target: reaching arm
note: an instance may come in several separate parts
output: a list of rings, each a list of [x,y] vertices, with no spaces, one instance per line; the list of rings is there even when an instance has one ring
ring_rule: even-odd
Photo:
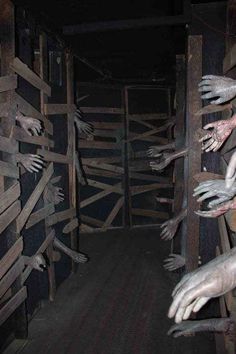
[[[180,223],[187,215],[187,209],[183,209],[177,216],[163,223],[160,227],[163,229],[160,235],[162,239],[166,241],[169,240],[173,239],[177,231],[178,227]]]
[[[221,76],[209,75],[205,75],[207,76],[202,77],[202,81],[199,84],[199,92],[205,93],[200,97],[203,99],[209,99],[218,98],[216,99],[211,101],[212,104],[221,104],[228,101],[233,99],[236,95],[236,80],[227,77]]]
[[[160,162],[156,163],[158,162],[154,161],[150,162],[150,167],[151,165],[152,170],[158,170],[156,171],[162,170],[166,167],[174,160],[181,157],[186,156],[188,152],[188,148],[184,148],[182,149],[170,154],[168,153],[159,154],[160,156]]]

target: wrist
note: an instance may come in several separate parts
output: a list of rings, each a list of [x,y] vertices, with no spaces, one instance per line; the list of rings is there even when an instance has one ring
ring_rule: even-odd
[[[236,114],[234,114],[230,119],[230,124],[232,128],[235,128],[236,126]]]
[[[17,111],[16,115],[16,119],[17,121],[21,121],[24,117],[24,115],[19,111]]]
[[[15,156],[17,164],[19,162],[21,162],[22,158],[22,154],[20,153],[16,153]]]

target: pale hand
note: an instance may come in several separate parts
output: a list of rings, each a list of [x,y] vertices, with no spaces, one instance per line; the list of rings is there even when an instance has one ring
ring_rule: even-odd
[[[30,154],[25,154],[17,153],[16,156],[16,160],[19,164],[20,162],[26,170],[31,173],[35,172],[38,173],[44,166],[44,162],[41,157],[42,156]]]
[[[25,116],[20,113],[18,113],[16,117],[16,119],[27,134],[31,136],[33,135],[37,136],[40,135],[42,129],[41,122],[37,119],[30,117]]]
[[[185,266],[185,258],[182,256],[178,254],[170,254],[168,258],[164,260],[164,268],[169,271],[173,271],[183,267]]]
[[[211,104],[221,104],[228,101],[233,99],[236,95],[236,81],[230,78],[222,76],[208,75],[202,77],[202,81],[199,84],[199,92],[205,93],[200,97],[203,99],[209,99],[218,98],[216,99],[211,101]]]

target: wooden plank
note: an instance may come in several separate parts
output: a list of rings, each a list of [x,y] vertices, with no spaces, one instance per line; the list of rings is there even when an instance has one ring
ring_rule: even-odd
[[[24,261],[23,257],[22,257],[17,260],[17,261],[0,281],[0,298],[4,295],[7,290],[8,290],[24,269]]]
[[[73,104],[44,104],[44,114],[47,115],[63,115],[71,113],[74,113],[76,109],[76,106]]]
[[[85,140],[81,140],[80,138],[79,144],[79,148],[96,149],[114,150],[120,150],[120,144],[116,143],[106,142],[97,141]]]
[[[90,168],[86,166],[84,166],[84,173],[85,171],[86,175],[97,176],[101,176],[110,178],[121,179],[123,175],[112,172],[104,170],[98,169]]]
[[[58,212],[50,216],[51,217],[47,219],[46,222],[48,226],[52,226],[58,223],[68,219],[71,219],[76,216],[76,210],[75,208],[71,208],[60,212]]]
[[[87,179],[88,185],[89,186],[95,187],[96,188],[105,190],[109,189],[112,185],[89,179]],[[118,187],[116,190],[117,193],[121,194],[123,193],[121,188]]]
[[[49,147],[53,148],[54,146],[54,142],[51,140],[43,136],[31,136],[26,133],[22,128],[15,126],[13,129],[12,133],[12,137],[18,141],[20,141],[26,143],[37,145]]]
[[[17,231],[20,233],[22,229],[27,221],[31,213],[39,199],[45,188],[47,184],[54,173],[53,164],[52,162],[48,167],[44,172],[40,180],[29,198],[22,210],[16,221],[17,225]]]
[[[19,182],[17,182],[15,183],[3,193],[0,194],[0,214],[4,211],[20,197],[21,191],[20,185]]]
[[[0,79],[0,93],[6,91],[13,90],[17,88],[17,75],[9,75],[5,76],[1,76]]]
[[[225,57],[223,61],[223,73],[225,74],[233,68],[236,64],[236,44],[234,44],[229,50]]]
[[[121,183],[119,183],[112,186],[104,191],[98,193],[80,202],[80,207],[81,209],[102,198],[112,193],[116,193],[117,187],[121,187]]]
[[[47,218],[47,217],[55,212],[55,207],[53,203],[46,205],[42,208],[31,214],[29,218],[27,223],[26,224],[26,229],[28,229],[35,225],[36,224]]]
[[[149,181],[154,181],[162,183],[170,183],[170,179],[169,181],[168,177],[161,177],[153,175],[149,175],[140,173],[135,173],[137,172],[130,171],[130,179],[135,179]]]
[[[223,253],[230,251],[231,247],[230,248],[229,236],[227,230],[224,216],[221,216],[217,218],[218,222],[219,229],[221,242],[221,245]]]
[[[119,108],[105,107],[80,107],[80,109],[83,113],[92,114],[116,114],[120,115],[124,113],[123,109]]]
[[[120,197],[122,198],[119,198],[115,205],[109,214],[102,228],[106,229],[107,228],[110,226],[117,215],[122,207],[124,203],[124,197]]]
[[[169,213],[156,211],[143,209],[137,208],[132,208],[131,211],[132,211],[132,215],[145,216],[145,217],[158,218],[166,220],[168,220],[170,217]]]
[[[26,116],[32,117],[38,119],[43,122],[45,128],[47,132],[51,135],[53,135],[53,125],[49,120],[45,118],[45,116],[36,109],[29,103],[26,100],[16,93],[14,93],[14,101],[15,103],[18,107],[20,111],[21,112]]]
[[[76,229],[77,227],[78,229],[79,223],[77,218],[76,218],[74,219],[73,219],[66,225],[65,226],[63,229],[63,233],[66,234],[70,233]]]
[[[185,249],[186,255],[186,271],[188,272],[193,270],[198,267],[199,243],[199,218],[194,211],[198,210],[198,205],[197,198],[192,197],[196,183],[192,177],[201,171],[201,147],[196,136],[195,132],[202,127],[202,123],[194,113],[200,109],[202,104],[200,95],[196,88],[202,77],[202,36],[188,36],[187,79],[187,115],[186,119],[187,123],[187,140],[185,145],[189,147],[188,158],[188,174],[187,197],[188,213],[186,221],[187,225],[187,235],[191,233],[191,237],[185,237],[186,243]]]
[[[2,161],[0,161],[0,175],[2,176],[9,177],[17,179],[19,178],[19,168],[16,166],[10,163]]]
[[[27,297],[27,292],[26,287],[23,287],[6,303],[0,310],[0,326],[5,322],[20,305],[24,302]]]
[[[22,77],[32,85],[45,93],[46,95],[51,96],[51,87],[37,75],[25,64],[18,58],[16,57],[10,65],[11,69],[16,72],[16,73]]]
[[[112,123],[108,122],[97,122],[89,120],[88,122],[92,124],[95,130],[96,129],[100,129],[111,130],[122,129],[122,123],[118,123],[116,122]]]
[[[142,121],[149,120],[164,120],[169,119],[168,115],[165,113],[150,113],[146,114],[130,114],[128,115],[129,119],[134,120],[144,120]]]
[[[173,186],[172,184],[156,183],[152,184],[142,185],[135,186],[131,186],[130,189],[132,197],[134,195],[135,195],[148,192],[153,190],[169,188],[172,188]]]
[[[133,137],[128,139],[128,142],[131,142],[137,140],[143,140],[143,138],[145,138],[149,136],[153,135],[159,132],[161,132],[165,130],[167,130],[168,127],[166,125],[163,127],[159,127],[145,132],[141,134],[138,134],[134,136]],[[154,138],[158,138],[160,137],[156,137]]]
[[[37,154],[42,156],[45,161],[46,161],[64,164],[68,164],[72,162],[72,158],[69,157],[65,155],[61,154],[60,154],[46,150],[41,149],[37,149]]]
[[[23,250],[23,239],[21,236],[7,252],[2,258],[0,261],[0,279],[2,278],[16,260],[20,255]]]
[[[102,227],[104,223],[103,221],[96,219],[92,217],[81,214],[80,215],[80,219],[84,222],[88,224],[94,225],[95,226]]]
[[[36,254],[44,253],[50,246],[52,243],[55,236],[55,231],[53,228],[46,237],[45,239],[39,248],[36,252]],[[22,285],[23,285],[29,276],[31,272],[33,269],[29,264],[25,269],[22,275]]]
[[[89,233],[93,233],[94,232],[94,228],[91,227],[87,225],[83,224],[81,224],[80,227],[80,232]]]
[[[1,151],[13,154],[17,152],[17,144],[15,140],[2,136],[0,136],[0,151]]]
[[[224,179],[224,176],[222,175],[209,172],[201,172],[199,173],[198,173],[193,177],[196,182],[200,183],[208,180],[223,179]]]
[[[119,166],[112,165],[100,162],[94,161],[91,161],[87,162],[87,164],[88,166],[97,168],[114,172],[123,174],[124,172],[124,168]]]
[[[88,164],[88,166],[90,162],[93,161],[101,163],[118,163],[122,162],[122,157],[120,156],[115,156],[113,157],[103,157],[87,158],[82,158],[81,161],[82,159],[82,164],[84,165]]]
[[[19,214],[21,210],[21,202],[18,200],[17,200],[3,213],[0,216],[0,234],[8,227]]]

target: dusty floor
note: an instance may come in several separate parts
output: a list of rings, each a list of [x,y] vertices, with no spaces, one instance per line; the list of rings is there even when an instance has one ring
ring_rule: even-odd
[[[168,320],[166,314],[171,300],[170,295],[174,283],[179,277],[175,274],[170,274],[162,268],[163,259],[169,254],[169,244],[159,240],[158,231],[148,229],[147,230],[119,231],[102,234],[82,236],[80,244],[81,250],[90,256],[90,262],[80,266],[77,274],[70,277],[58,290],[55,302],[44,307],[31,322],[29,330],[29,340],[21,354],[135,354],[190,354],[194,353],[209,354],[215,354],[215,344],[213,335],[203,334],[195,337],[174,339],[165,335],[173,321]]]

